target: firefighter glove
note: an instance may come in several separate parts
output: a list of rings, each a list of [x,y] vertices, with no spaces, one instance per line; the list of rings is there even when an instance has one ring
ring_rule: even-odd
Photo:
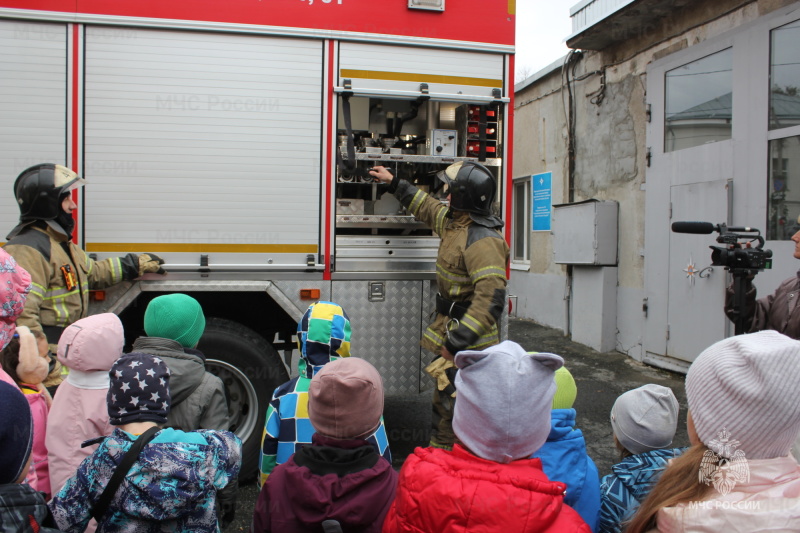
[[[166,272],[161,266],[164,262],[164,260],[158,256],[151,253],[144,253],[139,255],[138,260],[139,275],[150,273],[165,274]]]

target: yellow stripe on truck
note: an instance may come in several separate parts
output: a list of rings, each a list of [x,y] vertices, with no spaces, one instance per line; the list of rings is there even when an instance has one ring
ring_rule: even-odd
[[[371,70],[341,69],[341,78],[348,78],[394,81],[418,82],[478,86],[482,87],[499,88],[503,87],[502,80],[431,74],[377,71]]]
[[[87,243],[85,252],[124,253],[134,250],[157,253],[165,253],[169,252],[180,253],[300,253],[310,253],[314,254],[318,252],[318,246],[309,244],[239,244],[217,243]]]

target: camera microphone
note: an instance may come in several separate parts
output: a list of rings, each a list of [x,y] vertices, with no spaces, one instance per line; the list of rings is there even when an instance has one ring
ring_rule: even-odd
[[[677,221],[679,222],[673,222],[671,228],[673,232],[695,234],[710,234],[715,231],[718,231],[718,226],[708,222]]]

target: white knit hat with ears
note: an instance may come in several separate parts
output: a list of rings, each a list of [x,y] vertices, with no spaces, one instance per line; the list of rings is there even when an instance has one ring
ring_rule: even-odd
[[[453,417],[453,430],[460,441],[472,452],[482,458],[502,463],[529,457],[545,443],[551,428],[551,407],[556,388],[554,377],[555,371],[563,366],[564,361],[560,356],[549,353],[528,353],[519,345],[509,340],[481,351],[459,351],[455,357],[455,363],[459,370],[454,383],[458,392]]]
[[[772,330],[767,330],[756,333],[731,337],[715,343],[700,354],[690,367],[686,379],[686,390],[689,410],[699,439],[721,456],[729,457],[739,449],[749,459],[765,459],[787,456],[800,430],[800,342]]]

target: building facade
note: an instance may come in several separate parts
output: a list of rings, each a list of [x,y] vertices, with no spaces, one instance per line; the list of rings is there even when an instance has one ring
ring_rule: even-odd
[[[572,50],[566,57],[518,84],[515,91],[514,198],[510,292],[517,297],[516,314],[562,330],[574,339],[601,351],[616,350],[660,367],[683,371],[704,347],[734,332],[723,312],[723,301],[732,275],[721,265],[712,265],[711,249],[727,227],[755,227],[761,232],[740,232],[773,253],[772,268],[759,273],[754,283],[763,297],[798,269],[790,239],[800,226],[800,2],[775,0],[586,0],[572,7],[573,33],[566,41]],[[606,225],[596,217],[571,215],[587,199],[617,205],[615,261],[593,262],[592,257],[563,260],[569,247],[608,247]],[[714,224],[711,234],[675,233],[670,228],[675,221],[702,221]]]

